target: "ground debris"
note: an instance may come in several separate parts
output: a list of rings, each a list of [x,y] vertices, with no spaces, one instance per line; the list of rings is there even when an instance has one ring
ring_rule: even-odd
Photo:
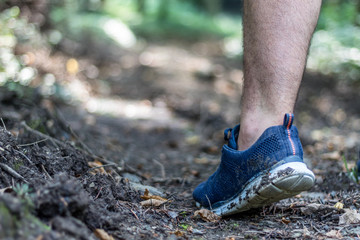
[[[342,239],[343,238],[340,232],[336,230],[332,230],[330,231],[325,234],[326,236],[326,237],[338,239]]]
[[[94,235],[82,221],[73,217],[64,217],[56,216],[52,221],[52,225],[53,229],[66,234],[63,239],[72,239],[91,240],[96,240],[96,238]]]
[[[169,233],[172,234],[178,237],[184,237],[186,233],[185,232],[180,230],[177,230]]]
[[[145,189],[144,195],[140,196],[141,198],[145,200],[154,199],[166,202],[167,201],[169,200],[156,195],[152,195],[150,194],[148,189]]]
[[[29,106],[20,101],[21,105],[17,108],[25,108],[24,112],[31,118],[21,119],[21,114],[15,123],[12,119],[5,119],[8,129],[17,133],[15,136],[0,126],[0,205],[6,202],[6,206],[0,206],[0,229],[8,228],[8,231],[0,231],[0,238],[21,239],[36,239],[36,237],[47,239],[97,239],[91,230],[104,228],[104,226],[116,226],[115,230],[122,228],[115,223],[123,219],[124,212],[131,212],[118,201],[129,203],[139,201],[139,193],[131,188],[128,183],[107,172],[105,167],[110,166],[109,162],[103,165],[99,163],[91,169],[89,164],[96,162],[96,158],[81,149],[74,147],[78,143],[72,141],[73,145],[68,143],[72,132],[66,132],[68,128],[61,127],[67,123],[59,124],[59,120],[39,105],[33,105]],[[15,227],[14,223],[21,224],[21,230]],[[117,238],[123,238],[125,233],[121,233]],[[51,121],[51,129],[45,126]],[[25,238],[22,234],[28,234],[30,238]],[[97,171],[94,175],[89,173]],[[111,166],[117,164],[111,162]],[[33,227],[31,231],[28,226]],[[6,213],[9,217],[5,218]]]
[[[194,212],[194,217],[195,217],[199,215],[201,218],[202,219],[207,222],[217,222],[222,218],[211,211],[207,209],[201,209]]]
[[[306,226],[304,226],[303,231],[303,236],[304,238],[308,238],[311,237],[311,233]]]
[[[136,191],[140,193],[144,193],[145,195],[145,191],[148,189],[149,192],[153,195],[161,196],[165,196],[165,193],[160,189],[147,185],[145,185],[133,182],[130,181],[129,184],[130,187]]]
[[[14,191],[12,187],[6,187],[1,189],[0,190],[0,194],[7,193],[12,193]]]
[[[169,201],[169,200],[156,195],[152,195],[150,194],[148,189],[145,189],[144,195],[140,196],[142,200],[143,199],[145,200],[140,202],[141,206],[148,207],[158,207],[165,203]]]
[[[351,224],[358,223],[360,222],[360,215],[357,210],[353,209],[344,209],[345,213],[340,216],[339,219],[339,225],[347,224]]]
[[[47,218],[52,217],[59,215],[65,216],[66,215],[73,215],[77,217],[82,217],[85,211],[89,204],[90,200],[87,193],[82,189],[82,185],[75,179],[71,178],[65,174],[59,174],[61,175],[56,175],[54,181],[51,182],[40,188],[37,192],[36,207],[40,215]]]
[[[305,206],[306,207],[301,207],[300,209],[303,214],[308,215],[319,213],[321,213],[325,214],[331,212],[336,212],[340,211],[341,213],[341,209],[339,209],[333,206],[321,204],[315,203],[311,203]]]
[[[0,163],[0,168],[2,169],[12,176],[16,178],[21,180],[22,181],[26,183],[28,183],[28,182],[24,177],[19,174],[14,170],[10,167],[3,163]]]
[[[98,239],[103,240],[113,240],[115,239],[104,230],[102,229],[95,229],[94,232],[95,235]]]
[[[335,152],[330,152],[321,154],[321,158],[324,160],[341,160],[341,155],[339,151],[333,151]]]
[[[340,210],[341,209],[343,209],[344,205],[343,203],[339,202],[338,202],[333,206],[336,208]]]
[[[281,220],[284,224],[288,224],[291,223],[291,220],[287,219],[284,217],[283,216]]]
[[[89,167],[91,167],[90,171],[89,172],[94,175],[98,173],[103,174],[108,174],[105,170],[103,165],[100,161],[96,160],[95,161],[89,162],[88,163]]]
[[[140,202],[141,206],[148,207],[158,207],[167,202],[167,200],[163,201],[165,200],[151,199],[147,199],[149,200],[145,200]]]
[[[191,233],[198,235],[202,235],[206,232],[204,230],[200,230],[192,227],[193,226],[189,226],[187,229],[188,232]]]

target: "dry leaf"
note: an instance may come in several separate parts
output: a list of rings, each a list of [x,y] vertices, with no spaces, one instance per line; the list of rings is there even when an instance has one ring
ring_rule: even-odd
[[[103,164],[100,161],[96,160],[92,162],[88,162],[89,167],[94,168],[96,169],[91,170],[90,173],[94,175],[98,173],[103,174],[107,174],[107,173],[103,167],[102,168]]]
[[[304,226],[303,231],[303,237],[306,238],[311,237],[312,236],[310,232],[306,227],[307,226]]]
[[[155,199],[150,199],[140,202],[141,205],[145,207],[158,207],[165,203],[166,201],[167,203],[167,201]]]
[[[114,240],[114,238],[102,229],[95,229],[94,232],[95,235],[98,239],[103,240]]]
[[[344,209],[345,211],[345,213],[340,216],[339,219],[339,225],[344,224],[350,224],[359,223],[360,221],[360,214],[354,209]]]
[[[193,176],[197,177],[201,176],[200,175],[199,171],[193,170],[190,171]]]
[[[326,236],[330,238],[334,238],[338,239],[342,238],[342,236],[339,231],[335,230],[333,230],[329,231],[327,234],[326,232]]]
[[[198,214],[204,221],[211,222],[216,222],[220,220],[222,218],[211,211],[207,209],[202,209],[200,210],[195,211],[194,216],[195,218]]]
[[[344,204],[340,202],[338,202],[333,206],[336,208],[340,210],[341,209],[343,209]]]
[[[204,157],[200,158],[195,158],[194,161],[196,164],[204,164],[205,165],[210,163],[208,162],[210,162],[208,158]]]
[[[187,137],[185,140],[187,144],[191,145],[195,145],[199,144],[200,140],[200,137],[196,135],[192,135],[194,136]]]
[[[156,195],[151,195],[149,194],[149,190],[147,189],[145,189],[144,195],[141,196],[142,199],[146,200],[153,199],[163,201],[167,201],[169,200]]]
[[[38,240],[43,240],[43,238],[44,238],[42,234],[40,235],[35,239]]]
[[[178,230],[177,230],[173,232],[170,232],[170,234],[173,234],[177,236],[178,237],[183,237],[185,234],[185,232]]]
[[[76,74],[79,70],[79,64],[77,60],[73,58],[70,58],[66,63],[66,68],[68,73],[72,74]]]
[[[225,240],[236,240],[236,237],[232,236],[228,236],[230,237],[226,237]]]
[[[288,223],[292,222],[284,217],[282,217],[282,222],[286,224],[290,224]]]

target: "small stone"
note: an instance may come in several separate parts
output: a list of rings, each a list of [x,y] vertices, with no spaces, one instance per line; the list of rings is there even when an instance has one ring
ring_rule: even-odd
[[[202,235],[206,232],[196,229],[194,229],[193,227],[192,232],[194,234],[198,235]]]
[[[360,222],[360,215],[356,210],[346,209],[344,214],[340,216],[339,221],[339,225],[346,224],[355,224]]]
[[[153,195],[162,196],[160,197],[165,197],[165,195],[164,191],[151,186],[143,185],[138,183],[130,182],[130,187],[139,192],[142,194],[144,194],[146,189],[148,189],[149,193],[151,193]]]
[[[177,213],[173,211],[168,211],[168,215],[172,218],[174,218],[178,217],[178,213]]]
[[[324,160],[339,160],[341,159],[341,155],[339,151],[332,151],[334,152],[330,152],[321,154],[321,158]]]
[[[122,176],[127,179],[131,182],[135,183],[139,183],[141,182],[141,178],[133,174],[127,173],[123,173]]]

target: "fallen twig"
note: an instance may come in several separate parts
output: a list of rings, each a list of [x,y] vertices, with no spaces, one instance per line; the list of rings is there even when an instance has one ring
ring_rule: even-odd
[[[85,151],[89,153],[90,155],[98,157],[92,151],[79,137],[73,130],[69,124],[67,124],[66,120],[63,115],[59,108],[57,107],[56,106],[55,111],[59,124],[66,130],[70,132],[70,133],[82,147]]]
[[[17,146],[21,147],[24,147],[34,145],[48,140],[48,138],[46,138],[35,142],[24,144],[20,144]]]
[[[44,134],[34,129],[33,129],[27,125],[25,121],[23,121],[21,122],[21,126],[22,126],[28,131],[45,139],[49,140],[54,146],[58,147],[60,146],[65,148],[66,146],[66,144],[56,139],[51,137],[51,136]]]
[[[65,148],[67,147],[65,143],[61,142],[61,141],[51,137],[36,130],[29,127],[24,121],[20,123],[25,129],[32,133],[42,137],[44,141],[47,140],[51,141],[53,144],[53,145],[58,147],[60,146]],[[110,166],[111,165],[117,166],[117,164],[113,162],[98,156],[92,153],[91,150],[89,153],[89,149],[87,146],[85,150],[79,149],[81,151],[86,154],[95,159],[97,159],[102,162],[105,163]],[[83,144],[81,144],[85,146],[87,145]]]
[[[103,188],[104,187],[101,187],[98,193],[94,199],[95,200],[98,198]]]
[[[153,162],[160,166],[161,174],[162,178],[165,179],[166,177],[164,165],[162,163],[155,159],[153,159]]]
[[[52,180],[53,179],[47,171],[44,166],[45,165],[41,165],[42,169],[47,177]]]
[[[3,163],[0,163],[0,167],[5,171],[15,178],[19,179],[26,183],[30,183],[27,180],[14,170],[12,168],[7,165]],[[3,159],[7,161],[7,159],[3,156],[1,157],[5,158]]]
[[[0,118],[4,129],[7,131],[7,130],[6,126],[3,120],[3,118]]]
[[[136,214],[131,208],[130,210],[134,216],[135,216],[138,221],[140,221],[140,220]]]
[[[21,151],[15,150],[17,152],[23,157],[32,165],[34,165],[34,163],[23,153]]]
[[[110,164],[107,164],[99,166],[93,167],[88,169],[87,171],[90,171],[101,168],[106,167],[116,166],[118,164],[112,163],[108,163]]]
[[[113,162],[98,156],[94,153],[93,152],[80,138],[73,130],[69,124],[67,124],[65,119],[63,116],[62,112],[58,109],[56,109],[56,111],[58,118],[60,124],[68,131],[69,131],[73,138],[74,137],[76,139],[76,143],[77,142],[81,145],[82,149],[83,150],[89,155],[94,158],[99,159],[104,163],[110,164],[113,163]]]
[[[318,233],[322,234],[322,233],[317,227],[313,225],[313,222],[310,222],[310,225],[312,229],[313,229]]]
[[[94,154],[90,148],[83,142],[73,130],[70,126],[67,125],[67,129],[69,130],[71,134],[82,147],[85,150],[90,154],[94,156],[96,156],[96,154]]]
[[[59,122],[65,130],[69,131],[70,133],[76,140],[81,146],[82,147],[77,149],[81,150],[84,153],[91,157],[95,159],[98,159],[99,161],[108,165],[113,164],[114,167],[119,167],[119,164],[114,163],[114,162],[103,157],[101,157],[95,154],[80,138],[74,131],[69,124],[67,124],[65,119],[61,111],[57,108],[56,107],[57,120],[58,118]]]

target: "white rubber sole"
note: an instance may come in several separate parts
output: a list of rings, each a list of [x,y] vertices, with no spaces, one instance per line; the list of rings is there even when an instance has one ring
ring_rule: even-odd
[[[315,177],[312,171],[308,169],[304,163],[300,162],[291,162],[279,166],[271,170],[266,176],[262,175],[252,180],[238,196],[231,200],[216,208],[212,209],[213,212],[220,216],[225,216],[249,210],[249,209],[256,208],[299,194],[300,192],[308,190],[314,185]]]

